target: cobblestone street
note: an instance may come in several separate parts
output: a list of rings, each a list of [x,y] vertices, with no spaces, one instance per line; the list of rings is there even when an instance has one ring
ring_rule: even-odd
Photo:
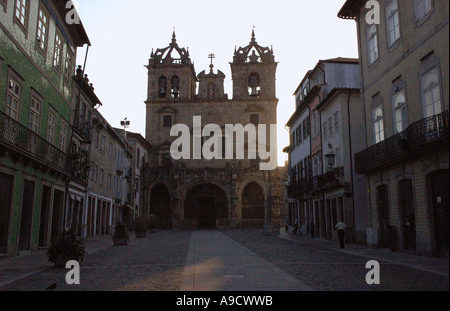
[[[370,250],[362,246],[351,245],[344,251],[334,248],[334,242],[323,241],[290,236],[283,232],[278,236],[264,236],[260,230],[198,231],[161,231],[155,234],[148,234],[146,239],[131,239],[130,245],[122,247],[113,247],[110,237],[97,238],[87,241],[88,254],[81,268],[81,285],[69,286],[64,282],[67,270],[53,268],[46,258],[45,251],[41,251],[28,255],[0,261],[0,291],[44,291],[48,286],[57,283],[57,291],[173,291],[185,290],[182,285],[187,272],[192,273],[194,281],[199,273],[211,270],[206,266],[189,266],[188,254],[202,252],[206,262],[207,256],[216,266],[219,261],[223,267],[234,257],[241,256],[256,263],[255,269],[249,269],[244,261],[236,268],[242,278],[242,282],[236,279],[227,284],[245,284],[250,291],[256,287],[250,282],[258,270],[273,273],[275,279],[291,284],[271,283],[264,289],[276,291],[284,288],[303,289],[311,289],[317,291],[425,291],[432,290],[449,291],[448,259],[425,258],[407,254],[393,253],[383,250]],[[379,260],[381,267],[381,285],[368,286],[365,281],[367,270],[365,266],[369,258]],[[207,246],[201,239],[206,242],[210,237],[224,241],[224,248]],[[215,279],[221,273],[209,275],[209,286],[214,285]],[[195,234],[197,238],[195,248],[191,246]],[[224,290],[234,290],[243,288],[230,286]],[[193,290],[200,290],[194,285]],[[243,282],[247,277],[247,284]],[[245,269],[249,270],[247,275]]]

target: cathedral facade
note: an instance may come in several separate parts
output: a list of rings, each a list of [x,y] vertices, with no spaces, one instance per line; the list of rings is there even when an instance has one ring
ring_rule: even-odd
[[[174,32],[170,46],[152,51],[148,66],[148,91],[146,103],[146,138],[153,148],[148,166],[143,173],[144,180],[143,199],[147,215],[156,215],[159,229],[262,228],[264,224],[274,224],[281,225],[280,211],[286,206],[286,190],[282,182],[288,176],[284,169],[260,170],[260,158],[249,157],[255,146],[249,138],[244,145],[233,145],[232,158],[225,155],[227,136],[226,125],[253,125],[256,130],[267,124],[266,146],[270,146],[269,126],[277,124],[276,70],[277,66],[272,48],[259,46],[253,32],[250,44],[243,48],[236,49],[231,67],[233,84],[233,97],[229,98],[224,89],[225,74],[219,70],[215,73],[212,61],[209,72],[203,71],[197,75],[188,50],[179,46]],[[201,120],[202,126],[213,124],[220,126],[222,135],[213,149],[218,156],[211,160],[196,156],[195,146],[203,146],[209,137],[196,136],[195,119]],[[175,160],[171,152],[171,146],[178,137],[171,136],[171,129],[178,124],[185,124],[189,129],[192,136],[190,150],[192,157]],[[239,148],[245,149],[245,159],[235,157]],[[232,141],[236,141],[238,133],[232,133]]]

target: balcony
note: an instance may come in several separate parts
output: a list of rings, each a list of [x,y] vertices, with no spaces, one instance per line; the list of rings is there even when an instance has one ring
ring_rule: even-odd
[[[325,190],[332,188],[341,186],[342,185],[343,175],[343,168],[338,168],[333,170],[332,170],[322,175],[316,176],[312,178],[312,192],[315,192]]]
[[[4,112],[0,112],[0,143],[8,148],[12,152],[20,155],[24,155],[31,160],[36,162],[41,165],[45,165],[67,176],[70,176],[71,158],[65,153],[51,144],[47,141],[32,131],[8,116]]]
[[[312,186],[312,183],[310,178],[303,178],[297,181],[294,175],[293,180],[288,188],[288,196],[291,197],[300,196],[305,193],[306,193],[311,190]]]
[[[378,144],[374,145],[359,153],[355,157],[356,173],[361,174],[369,174],[384,167],[398,163],[407,159],[413,159],[418,157],[438,150],[444,148],[448,148],[448,140],[449,136],[448,125],[449,112],[447,111],[438,115],[428,118],[423,119],[411,124],[406,131],[393,136]],[[447,145],[443,147],[442,144]]]
[[[304,194],[309,193],[326,190],[334,187],[338,187],[342,185],[343,170],[342,168],[338,168],[319,176],[304,178],[298,181],[293,178],[294,180],[288,188],[288,196],[291,197],[300,196]]]
[[[84,118],[86,117],[82,116],[77,117],[79,118],[75,118],[74,123],[74,129],[87,141],[91,141],[92,129],[89,121]]]

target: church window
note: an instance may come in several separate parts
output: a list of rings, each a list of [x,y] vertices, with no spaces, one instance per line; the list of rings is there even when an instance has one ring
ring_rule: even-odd
[[[159,80],[159,98],[166,98],[167,92],[167,78],[163,76],[161,76]]]
[[[163,127],[166,128],[171,128],[173,124],[173,116],[171,115],[164,115],[163,118]]]
[[[250,120],[251,118],[251,124],[256,125],[254,126],[258,126],[260,123],[260,118],[259,114],[252,114]]]
[[[174,76],[173,78],[172,76],[171,82],[172,88],[171,92],[172,98],[179,98],[179,95],[180,81],[178,76]]]
[[[260,82],[260,78],[259,74],[255,73],[251,73],[253,74],[250,74],[248,83],[249,85],[249,95],[252,97],[259,97],[260,95],[260,91],[261,87]]]
[[[208,84],[207,94],[207,98],[210,99],[214,99],[215,97],[215,88],[216,88],[215,84],[211,82],[211,83]]]

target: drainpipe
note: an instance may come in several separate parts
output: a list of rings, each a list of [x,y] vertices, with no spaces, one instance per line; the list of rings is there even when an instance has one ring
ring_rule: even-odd
[[[361,30],[361,26],[359,22],[360,20],[359,15],[355,20],[357,27],[358,45],[360,58],[359,56],[359,63],[361,78],[361,87],[362,93],[361,95],[363,107],[363,115],[365,136],[366,148],[368,148],[367,133],[367,122],[366,107],[364,77],[364,70],[362,62],[362,51]],[[369,224],[368,222],[369,227],[373,227],[372,210],[372,205],[370,187],[370,175],[368,174],[366,175],[367,179],[368,201],[369,215]]]
[[[353,227],[353,231],[354,239],[356,236],[356,229],[355,210],[355,202],[354,181],[354,170],[353,155],[352,140],[351,125],[350,106],[350,102],[351,96],[353,91],[351,90],[350,89],[347,101],[348,124],[349,142],[350,164],[350,170],[352,194],[352,207]]]

